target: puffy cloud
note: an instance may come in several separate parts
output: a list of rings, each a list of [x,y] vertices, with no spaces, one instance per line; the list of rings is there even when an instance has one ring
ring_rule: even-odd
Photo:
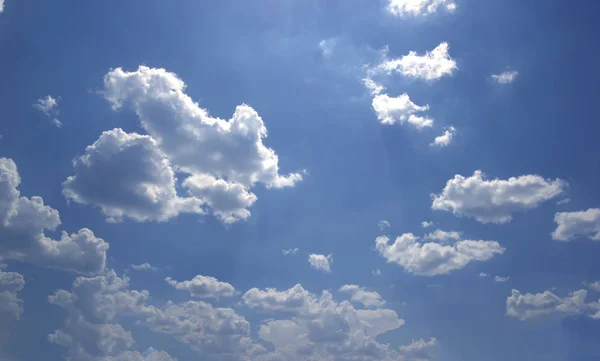
[[[572,293],[566,297],[560,297],[549,291],[536,294],[529,294],[531,293],[522,294],[519,290],[513,289],[511,294],[506,301],[506,315],[524,320],[533,318],[552,313],[560,313],[573,315],[586,313],[593,318],[600,318],[600,302],[586,302],[587,290],[579,290]]]
[[[496,82],[500,84],[509,84],[513,82],[519,74],[518,71],[506,71],[504,72],[499,74],[495,74],[490,77]]]
[[[0,330],[11,321],[18,320],[23,311],[23,301],[18,297],[18,293],[23,290],[25,283],[23,276],[21,274],[13,272],[5,272],[0,267]]]
[[[376,247],[380,254],[390,263],[397,263],[408,272],[424,276],[431,276],[447,274],[453,271],[464,268],[469,263],[475,261],[485,261],[504,253],[505,249],[496,241],[484,241],[464,240],[457,242],[453,245],[443,245],[436,243],[419,243],[419,238],[411,233],[408,233],[396,238],[394,243],[390,244],[390,239],[385,236],[381,236],[376,239]]]
[[[142,263],[144,264],[135,265],[131,265],[130,267],[135,270],[140,271],[158,271],[158,268],[151,265],[152,264],[146,263]]]
[[[438,11],[438,9],[443,9],[449,12],[454,12],[456,8],[456,4],[454,0],[390,0],[387,9],[390,13],[396,16],[425,16],[430,15]]]
[[[495,276],[494,279],[494,281],[500,283],[506,282],[511,278],[507,276],[506,277],[500,276]]]
[[[408,94],[404,93],[397,97],[391,97],[386,94],[379,94],[374,97],[372,102],[372,106],[382,124],[392,125],[397,123],[401,124],[408,123],[420,129],[433,126],[433,120],[425,117],[418,116],[415,114],[429,110],[429,105],[419,106],[412,102]]]
[[[351,296],[351,301],[359,303],[368,308],[377,308],[383,306],[385,302],[379,293],[374,291],[371,291],[363,287],[360,287],[356,285],[343,285],[339,290],[340,292],[349,293]]]
[[[52,123],[58,128],[62,127],[63,123],[57,118],[58,114],[58,102],[60,101],[60,97],[56,99],[49,95],[46,96],[39,99],[33,104],[34,108],[35,108],[45,114],[48,118],[52,118]],[[0,8],[3,6],[0,4]]]
[[[63,184],[63,193],[68,199],[78,203],[97,205],[109,220],[119,222],[125,217],[140,221],[153,220],[164,221],[182,212],[203,213],[201,200],[194,198],[181,198],[177,196],[175,175],[169,161],[157,146],[156,141],[149,136],[125,132],[119,128],[104,132],[95,143],[87,147],[84,155],[77,157],[73,162],[75,175],[68,177]]]
[[[385,230],[391,227],[391,223],[386,220],[382,220],[378,222],[378,226],[381,231]]]
[[[439,229],[426,235],[425,235],[424,239],[427,240],[435,240],[443,242],[457,241],[460,240],[461,236],[461,232],[453,231],[447,231],[439,230]]]
[[[0,157],[0,240],[0,257],[33,263],[39,266],[66,270],[86,274],[92,274],[102,272],[105,266],[108,243],[94,235],[92,231],[84,228],[70,235],[63,230],[60,240],[53,240],[45,235],[45,230],[55,231],[61,223],[58,211],[44,204],[43,199],[35,196],[31,198],[21,196],[18,187],[21,181],[15,163],[10,159]]]
[[[257,288],[253,288],[247,291],[243,296],[244,303],[250,307],[250,308],[273,312],[298,312],[302,310],[306,311],[311,307],[311,302],[315,299],[310,297],[310,293],[303,288],[299,283],[293,287],[284,291],[279,291],[273,288],[268,288],[264,290],[260,290]]]
[[[526,211],[537,207],[543,202],[556,197],[562,193],[567,183],[559,179],[554,180],[546,179],[537,175],[524,175],[517,177],[512,177],[507,180],[496,179],[490,180],[485,179],[483,172],[477,169],[471,177],[465,177],[457,174],[453,179],[448,180],[445,187],[439,195],[432,195],[433,202],[432,208],[436,210],[452,211],[455,215],[471,217],[482,223],[505,223],[511,221],[513,213]]]
[[[4,0],[0,0],[0,12],[1,14],[4,10]]]
[[[379,84],[369,77],[367,77],[362,79],[364,86],[368,89],[371,94],[371,95],[375,96],[382,93],[385,89],[384,85]]]
[[[422,228],[428,228],[433,226],[435,224],[431,221],[422,221],[421,224]]]
[[[600,281],[596,281],[588,284],[587,285],[588,288],[593,291],[600,292]]]
[[[445,147],[449,145],[452,141],[456,133],[456,129],[452,126],[448,128],[448,129],[444,131],[444,134],[437,137],[434,140],[431,144],[431,146],[441,147]]]
[[[297,248],[289,248],[291,249],[286,249],[282,250],[282,254],[286,256],[289,255],[295,255],[300,250]]]
[[[331,273],[331,268],[330,264],[333,262],[333,258],[332,254],[326,256],[318,254],[309,254],[308,260],[312,268],[319,271],[327,273]]]
[[[552,233],[552,237],[554,240],[565,241],[569,241],[577,237],[584,237],[596,241],[600,240],[600,209],[596,208],[591,208],[585,211],[569,212],[560,212],[555,214],[554,222],[558,224],[556,230]]]
[[[219,282],[216,278],[207,276],[197,275],[192,280],[179,282],[169,277],[165,278],[166,282],[178,290],[184,290],[190,293],[191,296],[201,298],[216,298],[234,295],[235,289],[231,284],[224,282]]]
[[[388,73],[397,72],[405,76],[431,81],[436,80],[444,76],[452,75],[457,68],[456,61],[449,56],[449,43],[443,42],[431,51],[427,51],[424,55],[419,55],[414,51],[410,51],[408,55],[402,56],[401,58],[388,60],[379,65],[379,69]]]

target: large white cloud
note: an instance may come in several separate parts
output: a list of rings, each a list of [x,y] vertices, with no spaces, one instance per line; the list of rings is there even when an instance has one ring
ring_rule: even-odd
[[[165,278],[166,282],[178,290],[183,290],[189,292],[191,296],[201,298],[217,298],[227,296],[232,296],[236,290],[231,284],[224,282],[219,282],[216,278],[207,276],[197,275],[191,280],[178,282],[169,277]]]
[[[453,271],[464,268],[469,263],[475,261],[485,261],[504,253],[505,249],[496,241],[466,240],[459,241],[452,245],[445,245],[433,242],[425,243],[419,243],[420,238],[410,233],[406,233],[397,238],[392,244],[387,236],[381,236],[376,239],[376,247],[380,254],[390,263],[395,263],[400,265],[408,272],[424,276],[431,276],[447,274]]]
[[[556,197],[562,193],[567,184],[560,179],[552,180],[536,175],[524,175],[517,177],[512,177],[507,180],[496,179],[490,180],[485,179],[483,172],[477,169],[472,176],[468,177],[457,175],[452,179],[448,180],[445,187],[440,194],[432,195],[433,202],[432,208],[436,210],[452,211],[455,215],[471,217],[482,223],[505,223],[511,221],[513,213],[526,211],[537,207],[543,202]]]
[[[566,297],[560,297],[549,291],[536,294],[529,294],[531,293],[522,294],[519,290],[513,289],[511,294],[506,301],[506,315],[524,320],[554,313],[560,313],[570,315],[587,313],[591,318],[600,319],[600,303],[597,301],[585,302],[589,291],[585,290],[578,290]]]
[[[382,124],[392,125],[396,123],[402,124],[407,123],[419,128],[431,127],[433,124],[433,120],[426,117],[422,117],[415,114],[429,110],[429,105],[419,106],[412,102],[408,94],[404,93],[397,97],[391,97],[386,94],[379,94],[374,96],[372,103],[373,108],[376,113],[378,118]]]
[[[447,76],[452,75],[457,68],[456,61],[449,56],[449,47],[448,43],[443,42],[431,51],[427,51],[425,54],[421,55],[414,51],[410,51],[409,54],[405,55],[400,58],[387,60],[380,64],[378,68],[388,73],[396,72],[406,76],[431,81]]]
[[[0,158],[0,257],[33,263],[39,266],[66,270],[86,274],[91,274],[102,272],[105,266],[108,243],[101,239],[96,237],[91,230],[84,228],[70,235],[63,230],[60,240],[53,240],[45,235],[45,230],[54,231],[61,223],[58,211],[44,204],[43,199],[35,196],[30,198],[21,196],[18,187],[21,181],[16,165],[11,159]]]
[[[560,212],[555,214],[554,220],[557,224],[557,228],[552,234],[553,240],[568,241],[576,237],[583,237],[598,241],[600,238],[600,209],[596,208],[591,208],[585,211],[569,212]]]
[[[425,16],[430,15],[436,12],[440,9],[443,9],[449,12],[454,12],[456,8],[456,4],[454,0],[389,0],[387,10],[392,14],[396,16]]]

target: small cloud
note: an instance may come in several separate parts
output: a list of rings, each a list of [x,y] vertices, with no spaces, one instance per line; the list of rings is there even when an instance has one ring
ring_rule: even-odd
[[[555,204],[560,205],[568,204],[571,200],[570,198],[567,198],[560,200]]]
[[[57,109],[58,103],[60,100],[60,98],[56,99],[49,95],[46,96],[41,98],[37,100],[37,101],[33,106],[37,109],[44,113],[45,115],[49,117],[56,113],[57,113]]]
[[[380,276],[381,274],[381,272],[378,268],[377,270],[373,270],[372,273],[372,274],[376,276]]]
[[[428,228],[433,226],[435,224],[431,221],[424,221],[420,223],[423,228]]]
[[[489,277],[490,275],[486,273],[482,272],[479,274],[479,277],[486,278],[484,277]]]
[[[333,256],[334,255],[330,254],[328,256],[316,254],[310,254],[308,259],[310,264],[313,269],[326,273],[330,273],[331,272],[331,268],[330,264],[333,262]]]
[[[381,231],[385,231],[383,230],[390,228],[391,225],[389,221],[385,220],[382,220],[378,222],[378,226]]]
[[[600,292],[600,281],[595,281],[590,283],[586,282],[584,283],[589,290]]]
[[[494,281],[500,283],[508,281],[511,278],[509,277],[495,276],[494,279]]]
[[[326,39],[319,42],[319,47],[322,53],[323,57],[327,58],[331,56],[335,47],[337,42],[335,38],[329,38],[331,39]]]
[[[131,265],[130,268],[131,268],[138,271],[156,271],[160,270],[156,267],[155,267],[148,263],[142,263],[144,264],[136,265]]]
[[[452,126],[451,126],[441,135],[435,138],[433,142],[429,145],[439,147],[445,147],[451,144],[451,143],[453,139],[456,134],[456,129]]]
[[[456,4],[454,0],[389,0],[387,11],[391,13],[392,15],[401,17],[408,16],[420,17],[421,16],[427,16],[436,13],[439,9],[443,9],[452,14],[456,9]]]
[[[375,96],[381,94],[386,88],[382,85],[376,82],[372,79],[368,77],[362,79],[363,85],[368,89],[371,94],[371,95]]]
[[[496,82],[500,84],[509,84],[513,82],[517,77],[519,73],[517,72],[519,71],[506,71],[500,74],[495,74],[490,77]]]
[[[290,255],[294,255],[300,250],[297,248],[291,248],[289,249],[284,249],[282,250],[282,254],[286,256]]]
[[[53,123],[57,128],[61,128],[63,125],[63,124],[59,119],[55,118],[53,119]]]

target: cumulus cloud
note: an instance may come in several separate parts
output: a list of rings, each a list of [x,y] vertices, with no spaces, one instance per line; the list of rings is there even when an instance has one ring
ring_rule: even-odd
[[[308,260],[312,268],[321,272],[330,273],[331,269],[330,265],[333,261],[333,255],[331,254],[326,256],[318,254],[309,254]]]
[[[433,226],[435,224],[431,221],[422,221],[421,224],[422,228],[428,228]]]
[[[440,147],[445,147],[451,144],[452,141],[456,133],[456,129],[452,126],[445,130],[443,134],[435,138],[433,142],[432,141],[431,146]]]
[[[282,250],[282,254],[286,256],[289,255],[295,255],[300,250],[297,248],[291,248],[289,249],[284,249]]]
[[[600,292],[600,281],[593,281],[595,282],[588,283],[587,286],[590,290],[598,292]]]
[[[23,301],[18,297],[18,293],[23,290],[25,283],[23,276],[21,274],[14,272],[6,272],[0,267],[0,331],[4,328],[3,326],[8,325],[13,321],[18,320],[23,312]]]
[[[383,306],[385,302],[379,293],[374,291],[371,291],[363,287],[360,287],[356,285],[343,285],[339,290],[340,292],[349,293],[351,296],[351,301],[362,304],[364,307],[371,308],[377,308]]]
[[[578,237],[586,238],[597,241],[600,240],[600,209],[596,208],[591,208],[585,211],[569,212],[560,212],[555,214],[554,221],[557,225],[556,229],[552,234],[552,239],[560,241],[568,241]]]
[[[234,295],[235,289],[231,284],[224,282],[219,282],[216,278],[207,276],[197,275],[192,280],[179,282],[168,277],[164,280],[176,289],[179,290],[183,290],[189,292],[191,296],[201,298],[217,298]]]
[[[401,266],[408,272],[423,276],[430,276],[443,275],[462,268],[474,261],[486,261],[497,255],[503,254],[505,250],[497,241],[467,240],[458,241],[453,245],[444,245],[437,243],[419,243],[420,238],[410,233],[406,233],[397,238],[392,244],[387,236],[381,236],[376,239],[376,247],[381,256],[385,258],[388,263],[395,263]]]
[[[496,82],[500,84],[509,84],[513,82],[517,77],[519,73],[517,72],[519,71],[506,71],[504,72],[499,74],[495,74],[490,77]]]
[[[110,219],[119,220],[126,216],[137,221],[166,220],[181,213],[205,213],[204,207],[210,208],[214,215],[227,224],[246,219],[251,215],[249,209],[258,198],[249,190],[259,182],[267,188],[291,187],[302,180],[302,173],[280,174],[278,155],[263,143],[267,135],[267,129],[262,119],[254,109],[244,104],[237,107],[231,119],[225,120],[211,116],[185,93],[185,83],[174,74],[162,69],[141,66],[131,73],[118,68],[105,75],[103,95],[116,111],[125,107],[134,111],[147,135],[129,134],[117,129],[104,133],[98,141],[86,149],[86,153],[75,161],[76,174],[65,181],[65,194],[72,200],[99,206]],[[90,185],[83,181],[86,176],[91,177],[101,169],[121,171],[108,173],[115,179],[104,177],[102,182]],[[184,175],[181,185],[188,193],[187,197],[178,196],[176,190],[177,180],[174,173]]]
[[[146,263],[142,263],[144,264],[135,265],[131,265],[130,267],[135,270],[140,271],[158,271],[158,268],[151,265],[152,264]]]
[[[54,231],[61,223],[58,211],[44,204],[43,198],[35,196],[30,198],[20,195],[19,187],[21,180],[16,165],[11,159],[0,158],[0,240],[0,257],[32,263],[39,266],[66,270],[86,274],[95,274],[103,271],[106,260],[106,252],[109,247],[108,243],[101,239],[96,237],[91,230],[84,228],[72,234],[63,231],[59,240],[53,240],[45,235],[46,230]]]
[[[439,229],[426,235],[425,235],[424,239],[427,240],[435,240],[443,242],[457,241],[460,240],[461,236],[461,232],[453,231],[447,231],[439,230]]]
[[[529,294],[531,293],[522,294],[519,290],[513,289],[511,294],[506,301],[506,315],[517,318],[521,320],[525,320],[549,314],[560,313],[569,315],[586,314],[593,318],[600,319],[600,303],[596,302],[586,302],[588,290],[579,290],[572,293],[566,297],[560,297],[549,291],[536,294]]]
[[[380,64],[378,68],[388,73],[396,72],[405,76],[430,81],[436,80],[446,76],[452,75],[454,71],[458,69],[455,60],[450,57],[449,52],[449,47],[448,43],[444,42],[432,50],[420,56],[416,51],[411,51],[406,55],[400,58],[387,60]]]
[[[449,12],[454,12],[456,9],[456,4],[454,0],[389,0],[387,10],[392,14],[396,16],[426,16],[437,12],[440,8]]]
[[[554,180],[546,179],[537,175],[524,175],[503,180],[499,179],[487,180],[482,171],[478,170],[470,177],[465,177],[457,174],[453,179],[448,180],[445,187],[440,194],[432,195],[433,202],[432,208],[436,210],[452,211],[455,215],[471,217],[482,223],[505,223],[511,221],[513,213],[526,211],[537,207],[543,202],[554,198],[562,194],[567,183],[559,179]]]
[[[58,128],[62,127],[63,123],[57,118],[58,114],[58,103],[60,100],[60,98],[54,98],[48,94],[47,96],[40,98],[33,104],[34,108],[35,108],[45,114],[47,117],[52,119],[52,123]],[[0,4],[0,8],[3,6]]]
[[[379,94],[374,97],[372,102],[372,106],[382,124],[391,125],[398,123],[401,124],[408,123],[419,129],[433,126],[433,120],[426,117],[422,117],[415,114],[429,110],[429,105],[419,106],[412,102],[408,94],[404,93],[397,97],[391,97],[386,94]]]

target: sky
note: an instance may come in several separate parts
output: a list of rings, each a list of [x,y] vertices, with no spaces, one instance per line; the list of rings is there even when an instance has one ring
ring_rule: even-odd
[[[502,361],[506,360],[591,361],[600,359],[600,266],[600,206],[596,104],[600,50],[593,34],[599,31],[595,15],[600,7],[595,1],[568,2],[447,0],[361,0],[83,1],[0,0],[0,208],[0,361],[66,360],[81,361],[339,361]]]

